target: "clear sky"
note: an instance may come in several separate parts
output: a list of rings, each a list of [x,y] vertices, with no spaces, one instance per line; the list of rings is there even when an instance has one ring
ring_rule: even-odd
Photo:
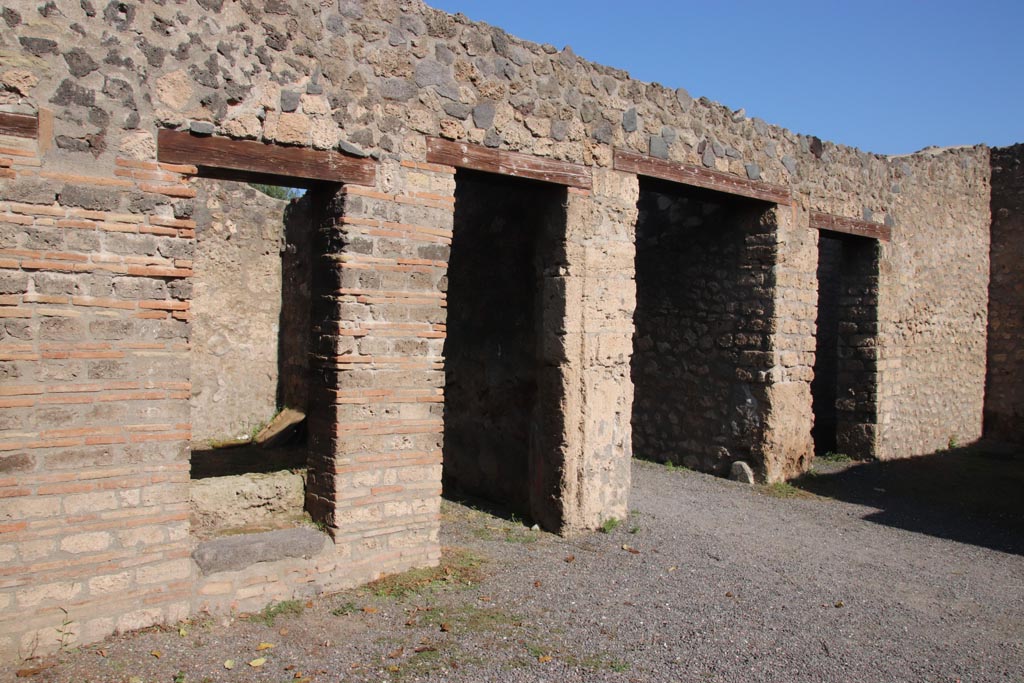
[[[703,96],[793,130],[883,154],[909,153],[930,145],[943,146],[985,143],[996,147],[1024,141],[1024,0],[935,0],[931,2],[900,0],[763,0],[759,2],[724,0],[426,0],[432,6],[498,26],[517,37],[561,47],[569,44],[579,56],[628,71],[634,78],[687,89],[694,97]]]

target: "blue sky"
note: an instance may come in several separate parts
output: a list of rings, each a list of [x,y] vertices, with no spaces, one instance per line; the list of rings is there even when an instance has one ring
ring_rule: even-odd
[[[695,97],[703,96],[790,129],[883,154],[903,154],[931,145],[944,146],[985,143],[996,147],[1024,141],[1024,1],[977,0],[920,2],[888,0],[738,2],[734,0],[427,0],[429,5],[498,26],[523,39],[571,47],[580,56],[629,71],[634,78],[687,89]]]

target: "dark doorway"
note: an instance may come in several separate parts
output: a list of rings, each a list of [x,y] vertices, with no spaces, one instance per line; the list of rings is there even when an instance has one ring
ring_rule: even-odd
[[[545,295],[557,273],[565,227],[565,188],[503,176],[459,170],[456,176],[454,231],[448,274],[447,335],[445,346],[445,434],[443,452],[443,484],[446,495],[480,497],[550,527],[558,525],[557,496],[548,495],[558,472],[560,436],[558,368],[544,361],[544,338],[560,329],[564,306]]]
[[[811,386],[814,421],[812,432],[816,455],[837,454],[858,458],[874,457],[877,434],[878,246],[874,239],[821,231],[819,236],[817,277],[818,289],[814,375]]]
[[[757,461],[757,447],[762,433],[772,280],[771,271],[774,259],[774,228],[772,205],[740,197],[641,177],[636,238],[636,275],[637,297],[632,375],[635,393],[632,418],[633,450],[638,457],[724,474],[735,460]]]
[[[837,237],[822,231],[819,236],[817,276],[818,288],[814,375],[811,385],[814,422],[812,433],[816,456],[836,452],[838,357],[838,330],[840,314],[842,241]]]

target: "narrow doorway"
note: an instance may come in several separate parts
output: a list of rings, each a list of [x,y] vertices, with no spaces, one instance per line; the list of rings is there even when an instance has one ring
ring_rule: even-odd
[[[312,240],[311,198],[294,188],[203,178],[196,183],[198,192],[192,213],[198,227],[191,285],[191,415],[192,431],[190,499],[192,536],[199,539],[269,530],[303,524],[307,454],[304,416],[307,412]]]
[[[560,331],[564,307],[550,294],[550,282],[556,277],[566,219],[564,187],[461,169],[456,174],[454,229],[448,273],[443,464],[443,487],[446,495],[480,498],[549,528],[559,523],[558,498],[551,489],[558,477],[560,435],[558,365],[545,361],[545,340]]]
[[[816,455],[837,454],[860,459],[874,457],[877,434],[878,291],[878,245],[874,239],[824,231],[819,232],[817,276],[818,284],[814,377],[811,384],[814,419],[812,434]]]

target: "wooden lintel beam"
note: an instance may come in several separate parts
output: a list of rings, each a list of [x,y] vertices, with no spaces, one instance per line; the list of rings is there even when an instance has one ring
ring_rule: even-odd
[[[160,130],[158,136],[158,158],[160,162],[193,165],[210,171],[209,175],[224,178],[230,177],[233,171],[241,179],[261,178],[265,180],[274,180],[284,185],[307,186],[312,183],[345,183],[374,186],[376,165],[372,159],[352,157],[334,151],[276,145],[247,140],[238,140],[216,136],[198,136],[184,131]]]
[[[866,237],[886,242],[891,240],[892,228],[886,225],[867,221],[839,216],[817,211],[810,211],[810,225],[811,229],[823,230]]]
[[[791,205],[793,200],[789,188],[760,181],[755,181],[693,165],[678,163],[616,149],[613,158],[613,167],[617,170],[654,178],[783,205]]]
[[[24,138],[37,139],[39,136],[39,119],[37,115],[29,115],[8,113],[0,112],[0,135],[6,135]]]
[[[468,169],[524,178],[584,189],[592,189],[592,178],[590,169],[583,165],[520,153],[493,149],[474,144],[455,142],[434,137],[427,137],[427,162]]]

